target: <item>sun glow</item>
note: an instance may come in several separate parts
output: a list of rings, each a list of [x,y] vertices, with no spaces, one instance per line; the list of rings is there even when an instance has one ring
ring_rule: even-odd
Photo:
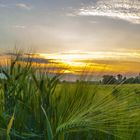
[[[107,52],[103,51],[97,52],[82,52],[78,51],[74,52],[74,51],[59,53],[51,53],[53,54],[45,53],[47,54],[43,53],[39,53],[39,55],[38,56],[42,58],[42,57],[46,59],[55,60],[57,60],[63,62],[69,63],[74,62],[78,62],[80,60],[119,60],[128,61],[132,60],[130,61],[135,61],[139,62],[140,58],[140,52],[136,50],[132,51],[128,51],[126,50],[124,51],[113,51]]]
[[[75,74],[77,75],[82,73],[86,70],[87,73],[98,73],[102,71],[108,73],[114,72],[115,73],[124,72],[129,73],[131,70],[130,66],[132,66],[137,69],[133,70],[138,73],[140,66],[140,52],[134,51],[134,50],[132,51],[121,51],[105,52],[89,52],[73,51],[57,53],[50,54],[40,53],[39,56],[41,58],[47,59],[56,66],[60,68],[64,69],[63,73],[70,73]]]
[[[130,50],[128,51],[123,51],[103,52],[84,52],[78,51],[55,53],[44,53],[30,54],[26,54],[22,56],[23,58],[22,63],[26,62],[29,60],[25,58],[29,56],[34,59],[32,59],[33,65],[36,67],[47,70],[47,72],[53,73],[57,73],[76,74],[76,75],[83,74],[84,71],[86,74],[91,73],[116,73],[116,74],[121,72],[126,73],[132,73],[132,66],[133,68],[133,73],[139,73],[140,65],[140,52],[135,50],[131,51]],[[3,66],[5,64],[4,61],[5,56],[1,56],[0,62]]]
[[[85,66],[85,63],[81,62],[78,62],[78,60],[81,60],[87,58],[88,60],[88,57],[83,56],[77,53],[72,53],[74,54],[70,53],[61,53],[63,54],[59,53],[61,54],[40,54],[40,57],[43,57],[47,59],[52,59],[50,61],[58,63],[61,63],[65,65],[72,66]]]
[[[61,60],[72,61],[78,59],[82,59],[82,56],[81,55],[77,53],[78,54],[74,53],[76,54],[67,53],[63,53],[49,54],[42,54],[41,52],[40,56],[48,59],[56,59]]]

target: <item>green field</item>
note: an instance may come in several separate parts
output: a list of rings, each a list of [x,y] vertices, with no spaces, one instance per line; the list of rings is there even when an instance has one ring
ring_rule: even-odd
[[[50,77],[48,75],[38,71],[34,68],[33,68],[31,63],[24,65],[19,64],[15,59],[15,61],[11,60],[10,66],[5,67],[1,67],[1,73],[5,74],[5,79],[0,79],[0,140],[122,140],[139,140],[140,138],[140,85],[101,85],[89,84],[85,82],[71,83],[59,83],[59,76]]]

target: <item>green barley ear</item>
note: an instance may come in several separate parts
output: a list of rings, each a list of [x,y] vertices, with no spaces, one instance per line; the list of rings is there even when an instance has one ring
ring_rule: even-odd
[[[12,128],[14,120],[15,114],[15,112],[14,112],[8,124],[7,129],[7,140],[10,140],[10,132]]]

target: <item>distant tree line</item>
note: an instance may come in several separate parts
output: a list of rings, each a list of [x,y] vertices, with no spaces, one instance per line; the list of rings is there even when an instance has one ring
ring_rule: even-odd
[[[118,76],[110,75],[104,75],[101,81],[102,84],[140,84],[140,73],[138,76],[134,77],[127,78],[120,74],[116,75]]]

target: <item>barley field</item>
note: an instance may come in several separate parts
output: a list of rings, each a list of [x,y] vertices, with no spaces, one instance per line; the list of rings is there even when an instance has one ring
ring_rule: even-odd
[[[136,84],[121,85],[110,85],[90,84],[86,82],[81,81],[73,83],[65,82],[61,83],[59,80],[60,75],[50,76],[45,73],[38,71],[36,68],[32,67],[32,63],[28,62],[24,65],[18,62],[17,59],[11,59],[9,66],[1,67],[0,70],[4,77],[0,79],[0,140],[139,140],[140,138],[140,85]]]

